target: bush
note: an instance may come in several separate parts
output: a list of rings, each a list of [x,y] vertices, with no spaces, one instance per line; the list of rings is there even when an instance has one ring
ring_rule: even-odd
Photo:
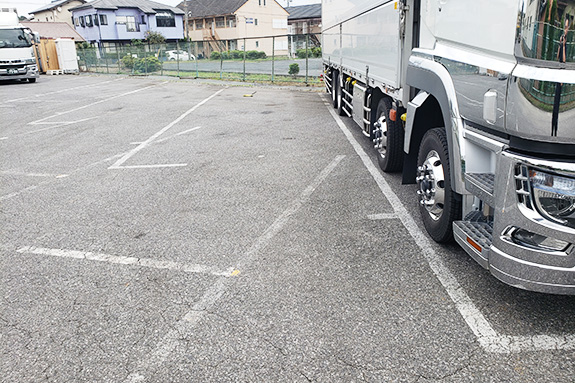
[[[297,63],[293,63],[289,65],[289,69],[288,74],[292,75],[294,78],[299,72],[299,66]]]
[[[128,54],[121,58],[121,60],[122,66],[125,68],[132,69],[134,68],[134,64],[136,59],[130,54]]]
[[[246,51],[246,58],[251,60],[260,59],[265,59],[267,56],[265,52],[261,51],[250,50],[252,51]]]
[[[315,47],[311,50],[313,57],[318,58],[322,56],[322,52],[321,47]]]
[[[296,52],[296,56],[301,59],[303,59],[311,57],[311,51],[304,49],[297,49]]]
[[[243,59],[243,51],[236,50],[232,50],[228,52],[228,54],[230,59]]]
[[[215,60],[220,60],[221,58],[222,57],[220,52],[215,51],[211,53],[210,58],[210,59]]]
[[[154,72],[160,70],[162,67],[162,65],[158,58],[154,56],[150,56],[145,58],[135,59],[133,67],[135,71],[142,72]]]

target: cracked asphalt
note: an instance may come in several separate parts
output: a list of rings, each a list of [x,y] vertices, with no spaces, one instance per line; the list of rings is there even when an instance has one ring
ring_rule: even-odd
[[[488,352],[481,343],[432,269],[393,206],[330,113],[321,89],[114,76],[83,75],[79,76],[42,76],[37,83],[0,83],[0,382],[59,382],[574,382],[575,352],[573,348],[530,349],[504,353]],[[521,291],[498,282],[455,245],[429,245],[496,333],[511,337],[569,339],[575,335],[575,297],[553,296]],[[401,185],[399,175],[381,173],[408,212],[419,223],[413,185]],[[342,120],[373,164],[378,164],[369,142],[349,119]],[[369,218],[375,214],[391,214],[382,219]]]

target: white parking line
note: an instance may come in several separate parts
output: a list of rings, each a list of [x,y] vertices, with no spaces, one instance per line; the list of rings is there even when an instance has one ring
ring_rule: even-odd
[[[34,247],[29,246],[18,249],[17,252],[23,254],[47,255],[56,257],[80,259],[109,263],[114,264],[131,265],[157,269],[165,269],[185,272],[188,273],[197,273],[208,274],[221,277],[230,277],[234,271],[233,267],[223,270],[219,270],[215,268],[203,265],[193,264],[187,264],[170,261],[164,261],[147,258],[143,258],[120,256],[98,253],[59,249],[53,249]]]
[[[549,350],[575,350],[575,335],[543,336],[508,336],[498,334],[479,309],[470,298],[433,248],[429,238],[422,232],[418,225],[384,178],[341,119],[334,111],[330,102],[326,100],[324,95],[320,95],[326,106],[336,122],[358,155],[384,195],[390,203],[394,210],[394,214],[399,218],[413,239],[414,243],[420,248],[424,257],[432,270],[454,303],[458,310],[484,350],[488,352],[503,353]]]
[[[224,91],[227,87],[216,92],[202,101],[197,104],[185,112],[176,119],[146,140],[130,151],[111,166],[107,169],[117,169],[128,168],[122,166],[123,164],[138,152],[146,147],[151,144],[154,140],[167,131],[197,109]],[[167,166],[185,166],[188,164],[173,164],[171,165],[164,165]]]
[[[141,361],[135,371],[126,378],[125,383],[134,383],[144,381],[146,372],[157,370],[182,340],[184,335],[190,333],[204,316],[207,310],[215,304],[228,288],[231,281],[220,277],[206,292],[187,314],[174,325],[172,330],[167,333],[156,347],[150,357]],[[269,243],[285,226],[292,215],[299,211],[302,206],[307,202],[313,193],[346,156],[340,155],[335,158],[313,181],[300,195],[297,199],[293,201],[261,236],[255,242],[241,258],[236,270],[242,270],[248,268],[255,260],[259,252],[265,248]]]
[[[136,93],[167,83],[165,80],[164,82],[137,89],[132,91],[127,92],[100,100],[78,107],[65,111],[56,113],[52,115],[29,123],[29,125],[37,125],[42,123],[47,120],[84,109],[119,98]]]
[[[393,219],[397,219],[399,218],[397,214],[395,213],[382,213],[380,214],[375,214],[369,215],[366,217],[370,220],[382,220]]]

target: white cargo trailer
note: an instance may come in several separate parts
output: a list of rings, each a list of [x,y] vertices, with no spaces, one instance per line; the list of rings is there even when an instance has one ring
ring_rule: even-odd
[[[484,2],[473,0],[404,0],[400,1],[322,0],[322,38],[325,85],[340,115],[351,117],[375,144],[381,169],[386,172],[402,171],[403,183],[417,183],[422,223],[431,237],[438,242],[456,241],[480,264],[501,280],[516,287],[548,293],[575,295],[575,0],[503,0]]]

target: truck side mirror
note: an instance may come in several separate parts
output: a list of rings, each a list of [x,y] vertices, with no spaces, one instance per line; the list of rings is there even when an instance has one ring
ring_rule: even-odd
[[[37,32],[33,32],[34,40],[35,43],[40,43],[40,34]]]

